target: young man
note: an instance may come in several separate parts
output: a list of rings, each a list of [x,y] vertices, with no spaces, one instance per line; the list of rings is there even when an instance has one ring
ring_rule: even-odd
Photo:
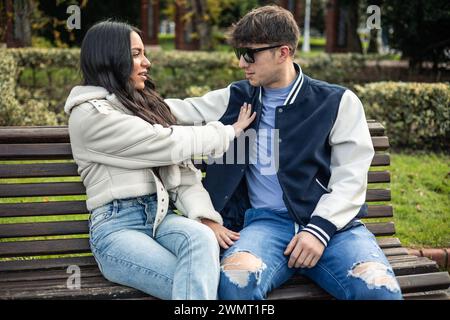
[[[366,215],[368,206],[364,205],[367,187],[367,175],[374,152],[362,104],[354,93],[342,87],[315,80],[303,74],[300,66],[293,62],[300,33],[291,13],[277,6],[266,6],[250,11],[230,31],[230,40],[239,59],[239,65],[245,72],[246,80],[233,83],[225,89],[213,91],[202,97],[182,100],[166,99],[172,112],[183,125],[220,119],[226,125],[236,120],[242,102],[250,103],[257,116],[247,132],[256,132],[256,136],[242,152],[242,143],[237,142],[222,160],[208,165],[204,185],[209,192],[216,210],[222,213],[225,227],[209,221],[203,221],[214,230],[221,246],[225,249],[221,263],[221,276],[219,294],[220,299],[264,299],[271,290],[280,286],[296,273],[309,277],[325,290],[338,299],[402,299],[401,292],[390,265],[374,237],[358,219]]]

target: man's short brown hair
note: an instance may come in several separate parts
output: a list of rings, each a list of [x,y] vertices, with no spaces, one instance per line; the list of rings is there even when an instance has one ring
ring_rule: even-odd
[[[273,45],[277,44],[288,45],[291,49],[291,54],[293,56],[297,47],[300,35],[300,30],[291,12],[281,7],[274,5],[270,5],[253,9],[231,27],[228,33],[228,41],[231,46],[238,47],[248,44],[268,44]]]

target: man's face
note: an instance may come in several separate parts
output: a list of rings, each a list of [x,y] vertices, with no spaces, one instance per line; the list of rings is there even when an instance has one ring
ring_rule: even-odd
[[[274,48],[253,53],[254,62],[250,63],[245,60],[243,54],[239,60],[239,67],[244,70],[246,79],[249,81],[252,86],[259,86],[270,87],[274,86],[279,79],[279,71],[280,65],[277,61],[277,51],[279,47]],[[257,49],[262,48],[269,47],[269,44],[250,44],[241,46],[245,48]]]

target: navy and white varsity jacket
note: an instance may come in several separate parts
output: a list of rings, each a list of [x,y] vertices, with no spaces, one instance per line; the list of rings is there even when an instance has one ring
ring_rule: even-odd
[[[275,128],[279,130],[279,165],[277,174],[283,193],[283,200],[292,218],[309,232],[313,234],[326,246],[334,233],[344,228],[367,214],[366,196],[368,171],[374,155],[374,151],[362,104],[353,92],[343,87],[316,80],[304,75],[298,65],[294,64],[299,75],[284,105],[276,108]],[[241,105],[245,102],[250,103],[258,115],[249,128],[258,129],[260,120],[262,104],[261,99],[262,88],[251,86],[248,80],[234,82],[226,88],[212,91],[201,97],[165,100],[180,124],[193,125],[218,120],[225,124],[232,124],[237,120]],[[225,226],[238,231],[243,222],[243,214],[250,206],[245,178],[245,171],[248,164],[248,147],[244,161],[230,163],[229,159],[222,164],[214,163],[207,166],[204,184],[210,195],[215,209],[222,214]],[[233,152],[236,158],[236,142],[226,153]]]

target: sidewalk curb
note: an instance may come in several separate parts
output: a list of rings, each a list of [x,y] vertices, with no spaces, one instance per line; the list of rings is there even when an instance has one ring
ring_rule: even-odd
[[[450,248],[431,248],[417,249],[407,248],[408,252],[408,254],[413,255],[415,255],[421,257],[426,257],[437,262],[438,266],[442,268],[448,270],[450,269]]]

